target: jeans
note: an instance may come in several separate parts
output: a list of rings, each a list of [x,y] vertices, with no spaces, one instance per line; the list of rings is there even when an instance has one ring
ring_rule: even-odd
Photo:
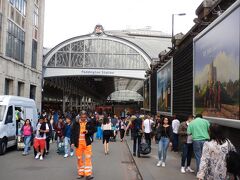
[[[64,138],[62,141],[62,137],[57,136],[56,140],[57,150],[58,148],[60,143],[64,141]]]
[[[24,146],[25,144],[24,149],[24,153],[28,153],[29,149],[29,147],[31,139],[31,135],[29,136],[24,136]]]
[[[203,146],[206,141],[204,140],[197,140],[193,141],[193,149],[196,161],[197,172],[198,172],[201,158],[202,154],[202,152]]]
[[[173,134],[173,151],[178,151],[178,134],[174,133]]]
[[[70,142],[71,144],[70,139],[71,138],[65,137],[64,138],[64,144],[65,150],[65,154],[69,154],[69,148],[71,153],[72,151],[73,153],[73,148],[72,150],[71,146]]]
[[[159,161],[161,161],[165,163],[167,154],[167,151],[169,144],[170,141],[169,138],[165,137],[161,137],[161,138],[158,144],[158,151]]]
[[[134,140],[133,147],[133,153],[136,153],[136,146],[139,146],[137,148],[137,154],[140,155],[140,147],[142,136],[140,136],[134,135],[133,140]],[[137,144],[138,142],[138,145]]]
[[[151,133],[144,133],[146,143],[151,147]]]
[[[187,159],[187,167],[189,167],[191,163],[191,159],[193,151],[193,146],[192,142],[191,144],[184,143],[183,145],[183,149],[181,162],[181,166],[184,167],[185,167],[185,163]]]

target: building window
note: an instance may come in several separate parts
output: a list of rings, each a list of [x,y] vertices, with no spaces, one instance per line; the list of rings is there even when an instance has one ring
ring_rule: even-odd
[[[21,14],[25,16],[26,14],[26,0],[9,0],[10,4],[18,10]]]
[[[32,85],[30,85],[30,99],[34,99],[35,101],[36,91],[36,86]]]
[[[34,16],[33,20],[34,22],[33,23],[35,27],[38,27],[38,23],[39,13],[39,9],[35,4],[34,11]]]
[[[31,64],[32,68],[36,68],[37,62],[37,41],[33,40],[32,41],[32,63]]]
[[[22,82],[18,82],[17,96],[24,96],[23,91],[24,93],[24,83]]]
[[[13,91],[13,80],[9,79],[5,79],[5,85],[4,94],[7,95],[12,95],[13,94],[12,89]]]
[[[6,56],[10,57],[21,62],[24,62],[24,55],[25,37],[25,32],[15,24],[11,21],[9,19],[8,24],[8,32],[7,39],[6,52]]]

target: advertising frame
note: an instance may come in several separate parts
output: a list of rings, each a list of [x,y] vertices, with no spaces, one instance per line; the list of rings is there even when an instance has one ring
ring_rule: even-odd
[[[196,114],[196,110],[195,93],[195,80],[196,76],[195,65],[196,65],[195,58],[196,52],[195,54],[196,42],[199,40],[209,32],[216,26],[217,26],[222,22],[237,9],[240,7],[240,0],[238,0],[219,17],[205,29],[198,35],[193,39],[193,112],[194,116]],[[236,119],[231,119],[222,117],[204,116],[202,116],[210,121],[210,122],[219,124],[225,126],[236,128],[240,129],[240,120]],[[239,52],[239,58],[240,56],[240,50]]]
[[[150,99],[151,95],[151,78],[149,77],[144,80],[143,93],[143,110],[146,111],[150,111],[151,109],[151,97]],[[145,82],[147,82],[148,80],[148,107],[144,107],[144,103],[145,97],[144,99],[145,93]]]
[[[172,58],[166,63],[157,71],[156,76],[157,76],[156,79],[157,83],[156,81],[156,93],[157,91],[156,96],[157,96],[156,98],[157,102],[156,105],[156,109],[157,113],[160,113],[161,115],[172,116],[173,114],[173,58]],[[171,94],[170,98],[171,96],[171,102],[170,100],[171,104],[171,110],[170,112],[160,111],[159,112],[158,105],[158,73],[162,70],[167,66],[169,65],[170,63],[171,71]]]

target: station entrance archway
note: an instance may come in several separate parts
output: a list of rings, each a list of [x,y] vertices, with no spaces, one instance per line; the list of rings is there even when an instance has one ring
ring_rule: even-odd
[[[44,88],[43,89],[43,104],[61,104],[64,110],[81,109],[92,109],[96,105],[105,101],[111,101],[114,96],[118,96],[117,101],[121,101],[121,96],[123,101],[142,101],[143,99],[139,92],[143,85],[143,81],[145,78],[145,71],[150,68],[151,58],[145,51],[135,44],[125,39],[104,33],[103,27],[98,24],[95,28],[93,33],[82,36],[75,37],[67,40],[59,44],[53,48],[44,56],[43,67]]]

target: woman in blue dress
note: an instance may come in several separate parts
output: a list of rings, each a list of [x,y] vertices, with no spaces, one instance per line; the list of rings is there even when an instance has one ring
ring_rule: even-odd
[[[102,119],[99,118],[97,121],[97,128],[96,139],[101,140],[103,135],[103,133],[101,127],[102,123]]]

